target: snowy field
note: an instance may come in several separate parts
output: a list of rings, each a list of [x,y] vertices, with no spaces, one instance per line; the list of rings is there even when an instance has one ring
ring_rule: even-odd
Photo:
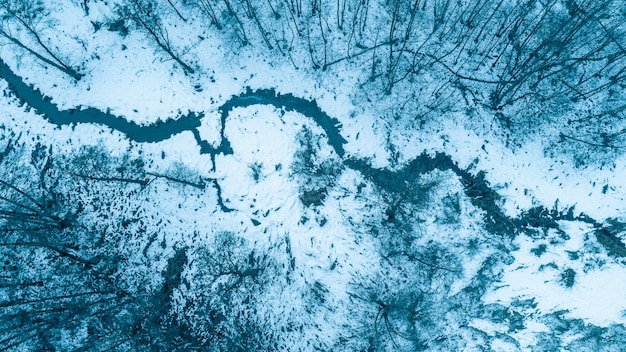
[[[1,6],[0,58],[16,76],[48,99],[58,110],[36,111],[1,71],[0,123],[1,243],[0,302],[0,349],[16,350],[397,351],[621,351],[626,345],[626,158],[620,147],[599,147],[558,136],[572,133],[551,117],[535,125],[522,121],[508,128],[500,116],[526,116],[516,104],[494,110],[478,101],[489,94],[478,85],[489,80],[489,70],[477,71],[477,79],[441,84],[443,75],[461,68],[418,69],[384,93],[385,84],[369,77],[380,52],[380,68],[397,61],[387,47],[363,41],[346,60],[341,55],[348,30],[331,30],[342,5],[347,19],[370,18],[360,40],[380,31],[379,43],[385,43],[392,10],[373,2],[367,15],[354,2],[250,1],[233,4],[237,17],[212,1],[79,1],[33,0],[30,12],[14,0]],[[53,124],[55,112],[93,108],[141,126],[163,125],[191,112],[200,114],[198,126],[159,141],[137,142],[124,132],[94,123]],[[26,49],[26,45],[50,60],[53,52],[83,76],[77,81]],[[307,48],[307,40],[280,34],[315,30],[329,28],[308,45],[324,45],[324,50]],[[626,105],[617,87],[609,103],[589,98],[590,111],[603,104]],[[298,6],[328,17],[295,19]],[[246,103],[223,112],[226,103],[247,94]],[[281,108],[260,93],[269,90],[286,104]],[[314,68],[310,56],[320,60],[323,51],[327,68]],[[611,40],[626,44],[623,28],[607,26],[620,33]],[[565,1],[551,1],[557,13],[566,13]],[[433,97],[459,89],[440,105]],[[320,112],[340,123],[329,128]],[[412,20],[428,21],[431,12],[426,11]],[[264,22],[268,39],[254,30]],[[207,14],[211,6],[219,13],[214,22]],[[414,117],[432,105],[426,118]],[[537,1],[533,15],[545,13]],[[333,140],[345,138],[341,152]],[[409,53],[400,43],[393,50]],[[248,45],[237,44],[245,33]],[[444,5],[423,3],[424,9]]]

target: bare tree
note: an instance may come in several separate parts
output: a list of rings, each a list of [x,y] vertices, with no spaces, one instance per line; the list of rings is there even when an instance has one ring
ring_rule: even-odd
[[[213,243],[197,248],[192,255],[194,259],[193,268],[194,277],[188,278],[191,283],[189,291],[185,291],[189,302],[186,306],[185,314],[190,325],[210,344],[216,346],[218,350],[264,350],[272,347],[275,331],[270,328],[264,328],[255,313],[265,291],[275,272],[268,257],[252,250],[247,242],[232,232],[221,232],[216,234]]]
[[[178,351],[198,349],[201,345],[185,327],[168,318],[174,289],[181,284],[181,272],[186,264],[185,250],[177,250],[162,273],[155,273],[163,280],[159,288],[152,290],[145,289],[147,277],[128,276],[124,273],[138,264],[120,248],[120,243],[143,233],[150,237],[145,228],[132,225],[146,220],[140,218],[140,203],[133,204],[132,199],[140,195],[134,182],[123,180],[102,180],[86,177],[75,178],[88,163],[103,170],[139,171],[144,165],[133,158],[116,159],[89,147],[77,155],[55,157],[49,148],[39,144],[31,150],[18,141],[2,141],[8,145],[0,155],[0,235],[0,322],[0,349],[47,350],[135,350],[149,346],[164,350]],[[127,208],[115,219],[110,218],[111,208]],[[63,332],[68,332],[71,338],[63,338]]]
[[[118,15],[122,18],[128,18],[134,23],[139,30],[145,33],[148,38],[152,40],[155,44],[173,60],[178,63],[186,74],[192,74],[196,71],[183,60],[181,54],[178,53],[173,43],[173,38],[170,37],[167,27],[162,21],[158,2],[151,0],[128,0],[124,5],[118,9]]]
[[[0,2],[0,37],[4,38],[10,43],[34,56],[41,61],[63,72],[76,80],[80,80],[84,74],[80,73],[62,58],[60,54],[53,49],[51,44],[44,39],[40,27],[46,24],[46,11],[43,3],[39,1],[29,2],[9,0]]]

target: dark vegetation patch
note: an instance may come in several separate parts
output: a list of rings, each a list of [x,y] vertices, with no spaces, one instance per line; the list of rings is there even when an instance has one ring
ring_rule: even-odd
[[[594,233],[598,242],[605,248],[610,255],[618,257],[626,257],[626,245],[613,233],[609,229],[605,228],[598,228]]]
[[[469,171],[461,169],[447,154],[437,153],[433,156],[423,153],[399,170],[377,169],[371,167],[367,161],[360,159],[349,159],[344,161],[345,165],[360,172],[378,187],[388,192],[397,194],[406,192],[406,184],[423,174],[436,170],[444,171],[449,170],[457,175],[464,186],[465,194],[469,197],[472,204],[485,211],[484,219],[487,230],[493,233],[509,236],[513,236],[518,232],[511,220],[501,210],[497,203],[500,198],[499,194],[491,189],[485,178],[485,173],[481,171],[473,176]]]
[[[320,189],[315,189],[307,191],[302,191],[300,197],[299,197],[304,206],[308,207],[313,206],[321,206],[326,198],[327,194],[326,188],[318,188]]]
[[[573,269],[569,268],[568,268],[561,273],[561,281],[565,287],[569,288],[573,287],[573,286],[575,282],[576,273]]]
[[[545,253],[547,248],[546,244],[540,244],[540,245],[530,250],[531,252],[532,253],[538,257],[539,257]]]

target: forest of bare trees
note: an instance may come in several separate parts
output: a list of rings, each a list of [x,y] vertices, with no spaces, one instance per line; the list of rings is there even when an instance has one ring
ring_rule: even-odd
[[[160,207],[159,201],[177,203],[180,214],[219,218],[226,208],[217,179],[203,177],[186,169],[163,171],[130,151],[117,157],[102,147],[85,146],[68,155],[47,144],[9,134],[2,126],[0,142],[0,350],[52,350],[273,351],[304,341],[317,341],[308,350],[416,351],[441,346],[456,349],[467,339],[486,341],[490,338],[464,321],[470,318],[499,320],[512,333],[521,329],[519,314],[499,304],[482,305],[481,298],[491,271],[513,260],[504,253],[514,246],[505,235],[493,239],[474,277],[459,289],[451,287],[464,277],[465,263],[489,246],[460,237],[461,218],[472,211],[489,233],[489,223],[511,229],[501,209],[485,226],[486,211],[475,204],[501,201],[480,172],[476,178],[485,192],[464,192],[473,186],[440,165],[429,170],[390,171],[375,179],[355,166],[351,175],[360,182],[336,200],[339,208],[351,190],[356,195],[345,203],[367,214],[360,219],[340,219],[353,227],[356,248],[373,246],[372,273],[354,273],[327,257],[331,264],[296,261],[288,230],[262,232],[273,241],[266,248],[236,232],[186,223]],[[177,75],[193,80],[208,70],[197,62],[198,48],[208,32],[219,36],[223,51],[233,56],[248,50],[276,65],[287,64],[321,81],[342,70],[357,72],[356,104],[371,104],[385,122],[415,127],[459,113],[499,125],[513,141],[544,129],[553,143],[569,143],[598,153],[626,148],[626,10],[620,0],[75,0],[94,34],[101,30],[122,39],[134,35]],[[77,33],[59,33],[59,23],[43,0],[0,2],[0,56],[10,54],[23,61],[49,68],[75,85],[90,76],[85,63],[95,57]],[[256,183],[265,169],[289,168],[303,213],[298,225],[315,223],[322,229],[329,221],[321,210],[350,164],[337,155],[320,160],[322,144],[310,129],[302,128],[292,165],[249,165]],[[304,269],[354,274],[348,282],[341,282],[342,302],[333,301],[327,283],[305,276]],[[547,318],[546,326],[570,323],[583,339],[599,333],[574,319]],[[329,317],[346,317],[331,339],[319,331]],[[601,332],[617,342],[625,328],[611,325]],[[431,334],[449,328],[449,322],[460,322],[451,338]],[[574,286],[575,270],[561,268],[563,280]],[[444,208],[435,220],[420,216],[436,207]],[[434,225],[450,230],[447,234],[424,234]],[[190,38],[181,36],[182,28],[195,28]],[[261,233],[261,222],[254,218],[250,227]],[[453,245],[447,248],[439,238],[447,235]],[[456,180],[452,186],[439,187],[448,178]],[[104,13],[97,21],[88,16],[96,11]],[[430,198],[437,190],[444,200]],[[186,210],[183,202],[198,201]],[[515,302],[533,308],[534,302]],[[216,178],[216,156],[211,155]],[[314,258],[306,251],[299,258]],[[353,166],[366,163],[354,158]]]
[[[129,0],[106,3],[93,0],[80,3],[87,13],[96,6],[108,6],[111,12],[108,23],[96,23],[96,30],[104,26],[125,36],[131,31],[142,33],[164,60],[170,60],[187,75],[198,71],[192,52],[198,38],[191,42],[177,38],[173,28],[184,25],[220,34],[229,46],[226,50],[236,52],[251,46],[278,61],[285,61],[300,69],[327,71],[346,69],[361,71],[361,87],[384,100],[385,95],[398,102],[392,113],[396,119],[427,121],[452,111],[485,111],[505,127],[521,133],[546,124],[559,130],[560,140],[577,143],[599,150],[618,149],[624,145],[624,103],[619,100],[623,93],[626,72],[625,13],[619,0],[535,0],[523,1],[501,0],[458,1],[448,0],[401,0],[385,1],[363,0],[291,0],[243,1],[221,0]],[[54,41],[55,22],[48,18],[44,2],[38,1],[26,6],[20,1],[8,1],[0,7],[0,37],[5,43],[76,80],[89,73],[80,71],[81,62],[69,62],[61,46]]]

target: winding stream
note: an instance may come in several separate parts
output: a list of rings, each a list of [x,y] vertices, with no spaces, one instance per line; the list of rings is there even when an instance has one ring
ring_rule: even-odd
[[[192,112],[149,125],[139,125],[123,118],[94,108],[61,110],[37,89],[27,84],[11,70],[7,64],[0,59],[0,77],[8,82],[10,91],[20,100],[35,110],[49,122],[58,126],[87,123],[103,125],[122,133],[135,142],[159,142],[186,131],[191,131],[201,149],[201,153],[210,154],[215,168],[215,156],[219,154],[228,155],[234,153],[224,132],[228,116],[233,109],[255,105],[271,105],[279,109],[297,112],[310,118],[324,130],[329,144],[343,161],[345,166],[359,172],[383,190],[394,193],[401,193],[405,191],[405,180],[413,179],[418,175],[435,170],[449,170],[455,173],[463,183],[465,193],[471,200],[474,205],[483,210],[486,227],[489,232],[509,236],[514,236],[530,228],[553,229],[560,230],[557,220],[581,221],[593,225],[598,242],[604,246],[610,254],[626,258],[626,245],[599,222],[583,214],[574,217],[573,211],[561,212],[540,207],[533,208],[516,218],[507,217],[497,204],[500,195],[490,187],[482,171],[474,175],[458,166],[449,155],[438,153],[434,156],[422,154],[399,170],[395,171],[374,168],[365,160],[346,157],[344,147],[347,142],[341,135],[339,121],[325,113],[316,102],[297,97],[291,94],[278,94],[274,89],[252,90],[248,87],[245,92],[230,98],[219,108],[221,119],[220,144],[215,148],[201,138],[198,129],[204,114]],[[218,202],[223,211],[233,211],[223,205],[221,198],[221,190],[217,181],[213,179],[218,195]]]
[[[169,119],[164,122],[158,122],[151,125],[142,126],[107,112],[103,112],[94,108],[61,110],[52,102],[50,98],[45,96],[31,85],[27,85],[20,77],[16,75],[4,61],[0,60],[0,77],[8,82],[10,90],[19,100],[34,109],[51,123],[59,126],[86,123],[105,125],[124,134],[130,139],[137,142],[156,142],[168,139],[174,135],[182,132],[195,129],[200,126],[200,119],[204,116],[201,114],[190,113],[174,119]]]

